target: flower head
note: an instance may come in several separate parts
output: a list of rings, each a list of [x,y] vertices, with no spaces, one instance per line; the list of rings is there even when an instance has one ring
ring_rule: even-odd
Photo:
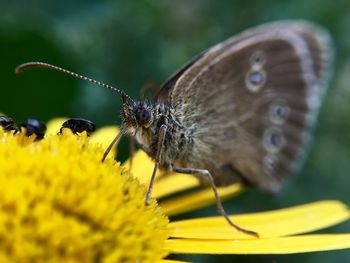
[[[145,188],[135,179],[125,174],[119,164],[112,160],[100,161],[103,150],[95,144],[90,143],[85,133],[75,137],[69,130],[65,130],[62,136],[50,135],[42,141],[34,142],[34,136],[26,137],[23,133],[14,135],[0,131],[0,184],[3,186],[0,191],[0,262],[84,262],[154,262],[168,254],[164,244],[169,234],[167,218],[153,200],[150,206],[145,206],[144,202]]]
[[[304,234],[342,222],[350,218],[350,213],[347,207],[339,201],[323,201],[274,211],[232,216],[235,222],[241,226],[257,231],[260,235],[258,239],[235,230],[220,216],[184,220],[169,222],[165,214],[170,216],[199,208],[215,201],[210,189],[200,190],[160,201],[159,206],[153,198],[149,207],[144,204],[147,184],[154,164],[143,152],[137,152],[130,168],[128,162],[122,167],[110,157],[102,164],[101,159],[105,147],[118,131],[113,127],[102,129],[90,138],[84,133],[75,136],[65,128],[62,135],[56,135],[60,127],[55,121],[48,125],[48,135],[41,141],[35,141],[35,136],[27,137],[22,133],[14,135],[0,130],[0,163],[2,170],[0,182],[3,187],[0,190],[0,262],[168,262],[175,262],[164,258],[170,253],[188,254],[285,254],[350,248],[350,234]],[[188,189],[197,187],[199,183],[194,177],[182,174],[171,174],[157,178],[154,188],[153,197],[158,199]],[[245,189],[242,185],[237,184],[218,189],[222,199],[236,195]]]

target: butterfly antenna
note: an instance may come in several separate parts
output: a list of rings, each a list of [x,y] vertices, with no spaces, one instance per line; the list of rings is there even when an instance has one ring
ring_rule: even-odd
[[[118,93],[121,97],[124,103],[128,100],[133,101],[129,95],[128,95],[124,92],[116,88],[101,82],[84,76],[73,72],[54,65],[42,62],[29,62],[20,65],[16,67],[15,72],[18,74],[28,69],[35,68],[46,68],[55,70],[77,78],[80,79],[90,82],[103,87],[114,91]]]

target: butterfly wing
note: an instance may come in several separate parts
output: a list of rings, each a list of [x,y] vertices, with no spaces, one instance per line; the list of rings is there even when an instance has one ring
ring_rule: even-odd
[[[194,59],[170,79],[163,87],[156,97],[159,102],[168,103],[180,120],[186,132],[185,136],[193,142],[193,146],[186,155],[186,167],[208,169],[213,174],[217,184],[222,185],[231,183],[237,179],[233,174],[238,175],[248,182],[268,191],[277,191],[286,177],[297,169],[305,152],[305,146],[309,140],[309,130],[315,118],[326,87],[332,56],[330,41],[328,35],[316,26],[303,22],[287,22],[267,24],[247,31],[209,49]]]

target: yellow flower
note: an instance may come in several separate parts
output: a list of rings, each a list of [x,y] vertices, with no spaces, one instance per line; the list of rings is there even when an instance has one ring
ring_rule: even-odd
[[[85,132],[79,137],[72,134],[69,130],[64,130],[64,135],[49,135],[41,141],[34,142],[34,135],[28,138],[23,134],[14,135],[0,130],[0,186],[0,262],[154,262],[169,254],[164,242],[169,237],[168,220],[154,200],[149,207],[144,205],[145,188],[135,179],[124,174],[119,164],[110,159],[101,164],[102,148],[90,142]]]
[[[168,227],[171,231],[171,238],[167,242],[167,247],[171,253],[190,254],[285,254],[344,249],[350,248],[350,233],[342,234],[317,234],[299,235],[301,234],[322,229],[350,219],[350,212],[346,205],[338,201],[332,200],[326,200],[303,205],[272,211],[232,216],[232,220],[241,227],[258,232],[260,236],[258,239],[238,231],[229,226],[225,219],[220,216],[182,220],[169,223]],[[168,216],[175,215],[215,203],[215,200],[211,189],[205,189],[181,196],[177,196],[172,199],[168,198],[164,201],[160,201],[159,205]],[[193,176],[184,174],[173,174],[165,176],[158,177],[155,183],[153,197],[158,199],[180,191],[196,187],[200,184]],[[144,152],[138,151],[134,158],[131,173],[141,181],[147,184],[153,168],[152,162]],[[229,186],[218,189],[222,200],[234,196],[243,191],[243,186],[239,184]],[[124,166],[128,167],[128,163]]]
[[[260,239],[235,231],[221,216],[174,221],[169,223],[166,215],[170,216],[192,210],[214,202],[211,190],[206,189],[160,201],[159,206],[153,198],[150,206],[145,206],[144,201],[146,189],[153,164],[144,153],[138,151],[134,158],[132,170],[128,171],[128,164],[121,166],[110,157],[102,164],[100,160],[106,146],[116,134],[116,128],[110,127],[99,130],[89,139],[84,132],[80,136],[72,135],[66,128],[62,135],[56,135],[62,121],[49,123],[47,135],[42,141],[35,142],[33,137],[27,138],[22,134],[14,135],[0,131],[0,182],[1,186],[0,195],[0,262],[176,262],[165,258],[169,254],[285,254],[350,248],[350,234],[300,234],[324,228],[349,219],[350,213],[345,205],[337,201],[323,201],[275,211],[233,216],[234,222],[245,228],[256,231],[260,234]],[[194,177],[180,174],[157,177],[152,196],[158,199],[198,186],[198,182]],[[219,189],[221,197],[225,199],[237,194],[244,189],[240,184]]]

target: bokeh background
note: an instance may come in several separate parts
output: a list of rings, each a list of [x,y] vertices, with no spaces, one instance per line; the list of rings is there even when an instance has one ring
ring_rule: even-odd
[[[314,143],[304,168],[299,175],[291,180],[279,196],[270,196],[251,189],[239,197],[224,204],[229,212],[253,212],[280,208],[323,199],[339,199],[350,205],[350,56],[350,1],[311,0],[281,1],[277,0],[259,1],[228,0],[212,1],[206,0],[188,1],[184,0],[174,1],[129,0],[121,1],[73,0],[49,1],[45,0],[23,1],[10,1],[0,0],[0,75],[1,87],[0,112],[6,113],[19,123],[31,116],[46,121],[56,116],[81,117],[92,120],[99,126],[121,123],[119,116],[121,107],[119,98],[109,91],[59,73],[47,70],[32,70],[19,75],[14,74],[15,66],[26,61],[39,60],[59,65],[121,88],[134,97],[139,97],[142,88],[148,97],[176,70],[193,56],[212,45],[225,39],[249,27],[271,21],[289,19],[307,19],[326,27],[333,37],[336,51],[336,60],[332,82],[320,114],[320,119],[315,131]],[[344,262],[350,258],[350,251],[335,251],[296,255],[238,256],[184,256],[179,258],[199,262]],[[217,210],[213,206],[185,216],[189,217],[215,214]],[[350,223],[345,223],[330,229],[326,232],[350,232]],[[128,158],[125,139],[121,145],[120,160]]]

